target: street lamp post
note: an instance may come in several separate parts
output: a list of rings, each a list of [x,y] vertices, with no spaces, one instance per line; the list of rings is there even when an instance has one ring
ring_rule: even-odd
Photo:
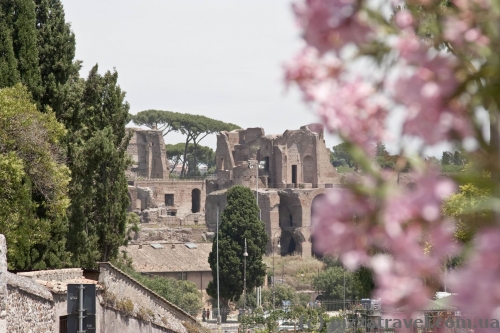
[[[346,294],[345,277],[345,267],[343,270],[343,302],[344,312],[346,309],[346,298],[345,300]]]
[[[247,251],[247,247],[246,238],[245,239],[245,246],[243,255],[244,259],[244,296],[244,314],[246,314],[246,259],[248,255]]]
[[[275,237],[278,232],[280,232],[278,229],[273,235],[272,241],[273,267],[272,289],[273,295],[273,309],[275,309],[275,246],[274,248],[275,241]],[[280,248],[280,242],[278,239],[278,242],[277,247]]]
[[[216,243],[216,247],[217,267],[217,325],[219,326],[221,323],[220,306],[219,287],[219,253],[218,248],[219,243],[218,243],[219,223],[219,206],[217,206],[217,217],[216,238],[217,236]]]

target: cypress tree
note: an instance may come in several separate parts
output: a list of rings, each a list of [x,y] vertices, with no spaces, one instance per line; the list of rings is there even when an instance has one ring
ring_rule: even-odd
[[[36,6],[36,15],[37,45],[41,78],[42,82],[41,93],[39,101],[44,110],[48,104],[56,114],[59,119],[65,111],[64,106],[68,97],[63,91],[71,76],[78,72],[79,65],[73,62],[76,46],[75,37],[70,28],[70,24],[66,23],[63,6],[60,0],[35,0]]]
[[[244,286],[243,280],[244,274],[243,256],[245,239],[246,239],[248,256],[246,262],[246,284],[247,292],[258,286],[263,286],[266,267],[262,260],[268,239],[264,223],[259,220],[259,210],[252,192],[249,188],[241,186],[234,186],[227,191],[227,205],[222,213],[218,239],[219,243],[219,272],[220,296],[223,306],[227,307],[229,301],[237,301],[243,292]],[[212,298],[217,298],[217,273],[216,238],[214,238],[212,251],[209,255],[208,261],[212,270],[213,280],[208,283],[207,292]],[[226,321],[228,313],[222,313],[222,320]]]
[[[11,20],[13,28],[13,43],[14,53],[18,62],[18,69],[21,81],[31,92],[35,101],[38,101],[41,93],[41,79],[39,65],[39,59],[37,45],[36,16],[35,13],[35,4],[33,0],[13,0],[13,6],[9,6],[9,10],[6,14],[12,16]]]
[[[12,86],[19,82],[20,79],[18,70],[17,69],[17,61],[14,53],[12,37],[12,29],[7,25],[7,21],[1,5],[0,7],[0,88]]]
[[[69,244],[75,263],[85,267],[95,267],[97,261],[106,261],[117,256],[119,247],[125,243],[126,213],[129,203],[128,190],[125,173],[128,161],[126,150],[129,138],[126,134],[125,129],[129,107],[128,103],[124,102],[125,93],[121,91],[117,83],[118,76],[117,72],[108,72],[103,76],[99,75],[97,64],[90,72],[89,76],[85,83],[82,100],[82,111],[80,115],[80,130],[76,131],[77,136],[70,145],[72,178],[71,187],[71,196]]]

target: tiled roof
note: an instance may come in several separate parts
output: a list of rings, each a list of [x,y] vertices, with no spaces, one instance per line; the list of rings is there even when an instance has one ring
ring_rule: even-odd
[[[122,249],[126,251],[128,257],[132,259],[134,269],[139,272],[178,272],[211,271],[208,261],[208,256],[212,249],[212,243],[196,243],[196,248],[189,248],[183,243],[162,243],[163,248],[154,249],[150,244],[137,244],[129,245]]]

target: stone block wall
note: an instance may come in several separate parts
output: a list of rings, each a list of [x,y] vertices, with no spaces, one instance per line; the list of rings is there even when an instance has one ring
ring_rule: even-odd
[[[186,329],[182,324],[183,320],[192,323],[196,323],[196,319],[181,309],[166,300],[147,288],[146,288],[123,272],[108,263],[99,263],[100,272],[99,279],[99,284],[103,286],[104,290],[103,295],[104,299],[114,299],[114,304],[118,307],[119,302],[131,301],[133,305],[133,312],[137,313],[141,309],[150,312],[153,314],[150,318],[152,324],[166,328],[179,333],[187,333]]]
[[[23,276],[28,277],[35,280],[50,281],[64,281],[68,280],[81,278],[83,275],[83,270],[80,268],[70,268],[68,269],[46,270],[28,272],[18,273],[17,276]]]
[[[82,270],[78,268],[29,272],[16,275],[7,271],[6,250],[5,236],[0,235],[0,333],[48,333],[59,332],[59,318],[66,315],[67,307],[66,301],[67,297],[65,288],[55,288],[50,282],[65,285],[64,280],[73,281],[82,277]],[[98,333],[118,332],[123,333],[158,333],[162,332],[177,333],[188,333],[182,322],[197,324],[196,319],[142,285],[108,263],[100,263],[101,272],[98,277],[101,282],[100,287],[104,286],[109,289],[97,288],[97,298],[96,321]],[[117,302],[128,298],[133,305],[133,311],[122,310]],[[112,291],[115,296],[115,302],[111,306],[109,298]]]
[[[54,313],[54,303],[51,299],[51,294],[47,291],[49,298],[40,297],[22,289],[22,288],[8,284],[8,296],[7,301],[8,305],[7,328],[5,332],[14,333],[37,332],[54,332],[56,325]]]
[[[169,179],[166,156],[165,145],[161,131],[157,130],[148,130],[136,128],[127,128],[128,133],[133,132],[127,148],[127,152],[131,157],[133,161],[133,164],[126,174],[129,179],[134,179],[138,177],[162,179]]]
[[[186,216],[195,213],[204,213],[205,208],[206,188],[205,180],[187,180],[173,181],[137,180],[134,184],[141,188],[149,188],[156,207],[162,207],[166,205],[165,196],[170,194],[174,196],[174,206],[166,206],[166,208],[175,209],[177,218],[185,219]],[[196,204],[194,206],[198,206],[198,211],[193,212],[193,200]],[[137,194],[137,201],[139,198],[139,194]],[[147,208],[152,208],[148,206]]]
[[[162,326],[157,325],[153,323],[141,320],[135,317],[128,316],[121,312],[110,308],[106,308],[105,311],[99,312],[97,320],[102,324],[97,328],[96,333],[107,333],[114,332],[123,333],[127,332],[134,333],[159,333],[164,332],[173,333],[172,330]]]

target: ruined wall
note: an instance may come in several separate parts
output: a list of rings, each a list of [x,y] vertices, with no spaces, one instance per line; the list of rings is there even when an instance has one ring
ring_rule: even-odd
[[[136,128],[127,128],[128,131],[133,133],[126,151],[131,157],[133,161],[133,164],[127,172],[127,177],[130,179],[134,179],[138,177],[160,179],[168,179],[169,177],[165,148],[162,132],[158,130],[148,130]]]
[[[96,320],[100,323],[95,333],[107,333],[111,332],[128,333],[126,332],[135,333],[156,333],[165,332],[172,333],[171,329],[157,325],[153,322],[138,319],[137,317],[127,315],[115,309],[98,307],[102,311],[98,311]]]
[[[265,153],[279,155],[270,159],[276,163],[270,166],[271,177],[276,179],[277,184],[306,184],[302,187],[315,187],[325,187],[325,184],[331,184],[337,182],[337,174],[335,168],[331,165],[330,160],[329,152],[325,144],[323,134],[323,127],[316,124],[306,126],[302,126],[299,130],[285,131],[282,136],[276,136],[268,138],[264,147],[273,145],[279,148],[271,152],[270,147]]]
[[[234,185],[240,185],[254,188],[259,181],[259,187],[270,188],[313,188],[329,186],[338,181],[335,168],[331,165],[329,151],[326,147],[323,134],[323,126],[317,124],[306,125],[297,130],[287,130],[281,135],[265,135],[263,128],[252,128],[220,133],[217,138],[217,168],[219,189],[227,188]],[[262,164],[263,168],[259,170],[258,178],[248,167],[248,161]]]
[[[279,222],[279,205],[280,199],[277,191],[259,191],[259,206],[261,215],[261,219],[265,224],[266,231],[270,238],[269,242],[266,246],[266,254],[271,254],[273,249],[272,245],[274,241],[275,248],[274,246],[274,252],[278,254],[277,241],[280,237],[281,232]]]
[[[0,234],[0,290],[2,294],[0,298],[1,311],[0,322],[0,332],[18,333],[35,332],[59,332],[60,317],[66,315],[67,308],[66,281],[73,283],[84,277],[80,268],[69,269],[38,271],[23,273],[18,275],[7,272],[6,249],[5,237]],[[100,285],[97,291],[97,301],[96,318],[97,332],[102,333],[114,332],[129,333],[145,332],[150,333],[168,332],[187,333],[182,321],[196,323],[196,319],[131,278],[108,263],[101,263],[99,277]],[[130,299],[133,304],[133,311],[119,310],[119,301],[126,298]],[[114,301],[110,299],[111,295],[115,295]]]
[[[163,207],[168,208],[170,212],[175,212],[176,217],[183,220],[180,224],[195,224],[195,220],[202,224],[204,220],[203,214],[205,209],[206,187],[204,180],[182,180],[178,181],[172,180],[165,181],[149,180],[137,180],[133,183],[143,191],[148,191],[150,199],[147,199],[154,203],[144,206],[140,206],[144,209],[154,207]],[[173,205],[167,205],[167,195],[173,195]],[[141,191],[137,190],[137,202],[139,202]],[[136,206],[135,209],[137,210],[140,208]]]
[[[160,326],[164,326],[174,331],[181,333],[188,333],[182,323],[183,320],[191,323],[196,323],[196,319],[185,312],[181,309],[167,301],[152,291],[144,287],[139,283],[108,263],[99,263],[100,272],[99,279],[99,284],[103,286],[105,290],[104,297],[111,298],[115,298],[116,302],[124,301],[127,297],[133,303],[135,312],[142,308],[146,311],[150,311],[155,314],[150,319],[153,324]]]
[[[64,281],[68,280],[81,278],[83,275],[83,270],[80,268],[71,268],[67,269],[46,270],[26,272],[22,272],[17,274],[19,276],[23,276],[28,277],[35,280],[50,281]]]
[[[56,325],[54,313],[54,304],[51,293],[45,289],[40,293],[34,293],[32,289],[37,288],[43,288],[34,281],[26,281],[28,278],[22,279],[17,278],[13,273],[8,282],[8,295],[7,302],[8,306],[7,319],[7,330],[4,332],[14,333],[37,332],[53,332]],[[32,285],[26,286],[31,282]]]
[[[217,217],[217,212],[219,212],[219,216],[227,205],[227,190],[218,190],[220,191],[215,191],[208,195],[206,199],[205,208],[205,218],[207,227],[210,231],[214,232],[216,231]],[[220,218],[219,221],[220,224]]]

